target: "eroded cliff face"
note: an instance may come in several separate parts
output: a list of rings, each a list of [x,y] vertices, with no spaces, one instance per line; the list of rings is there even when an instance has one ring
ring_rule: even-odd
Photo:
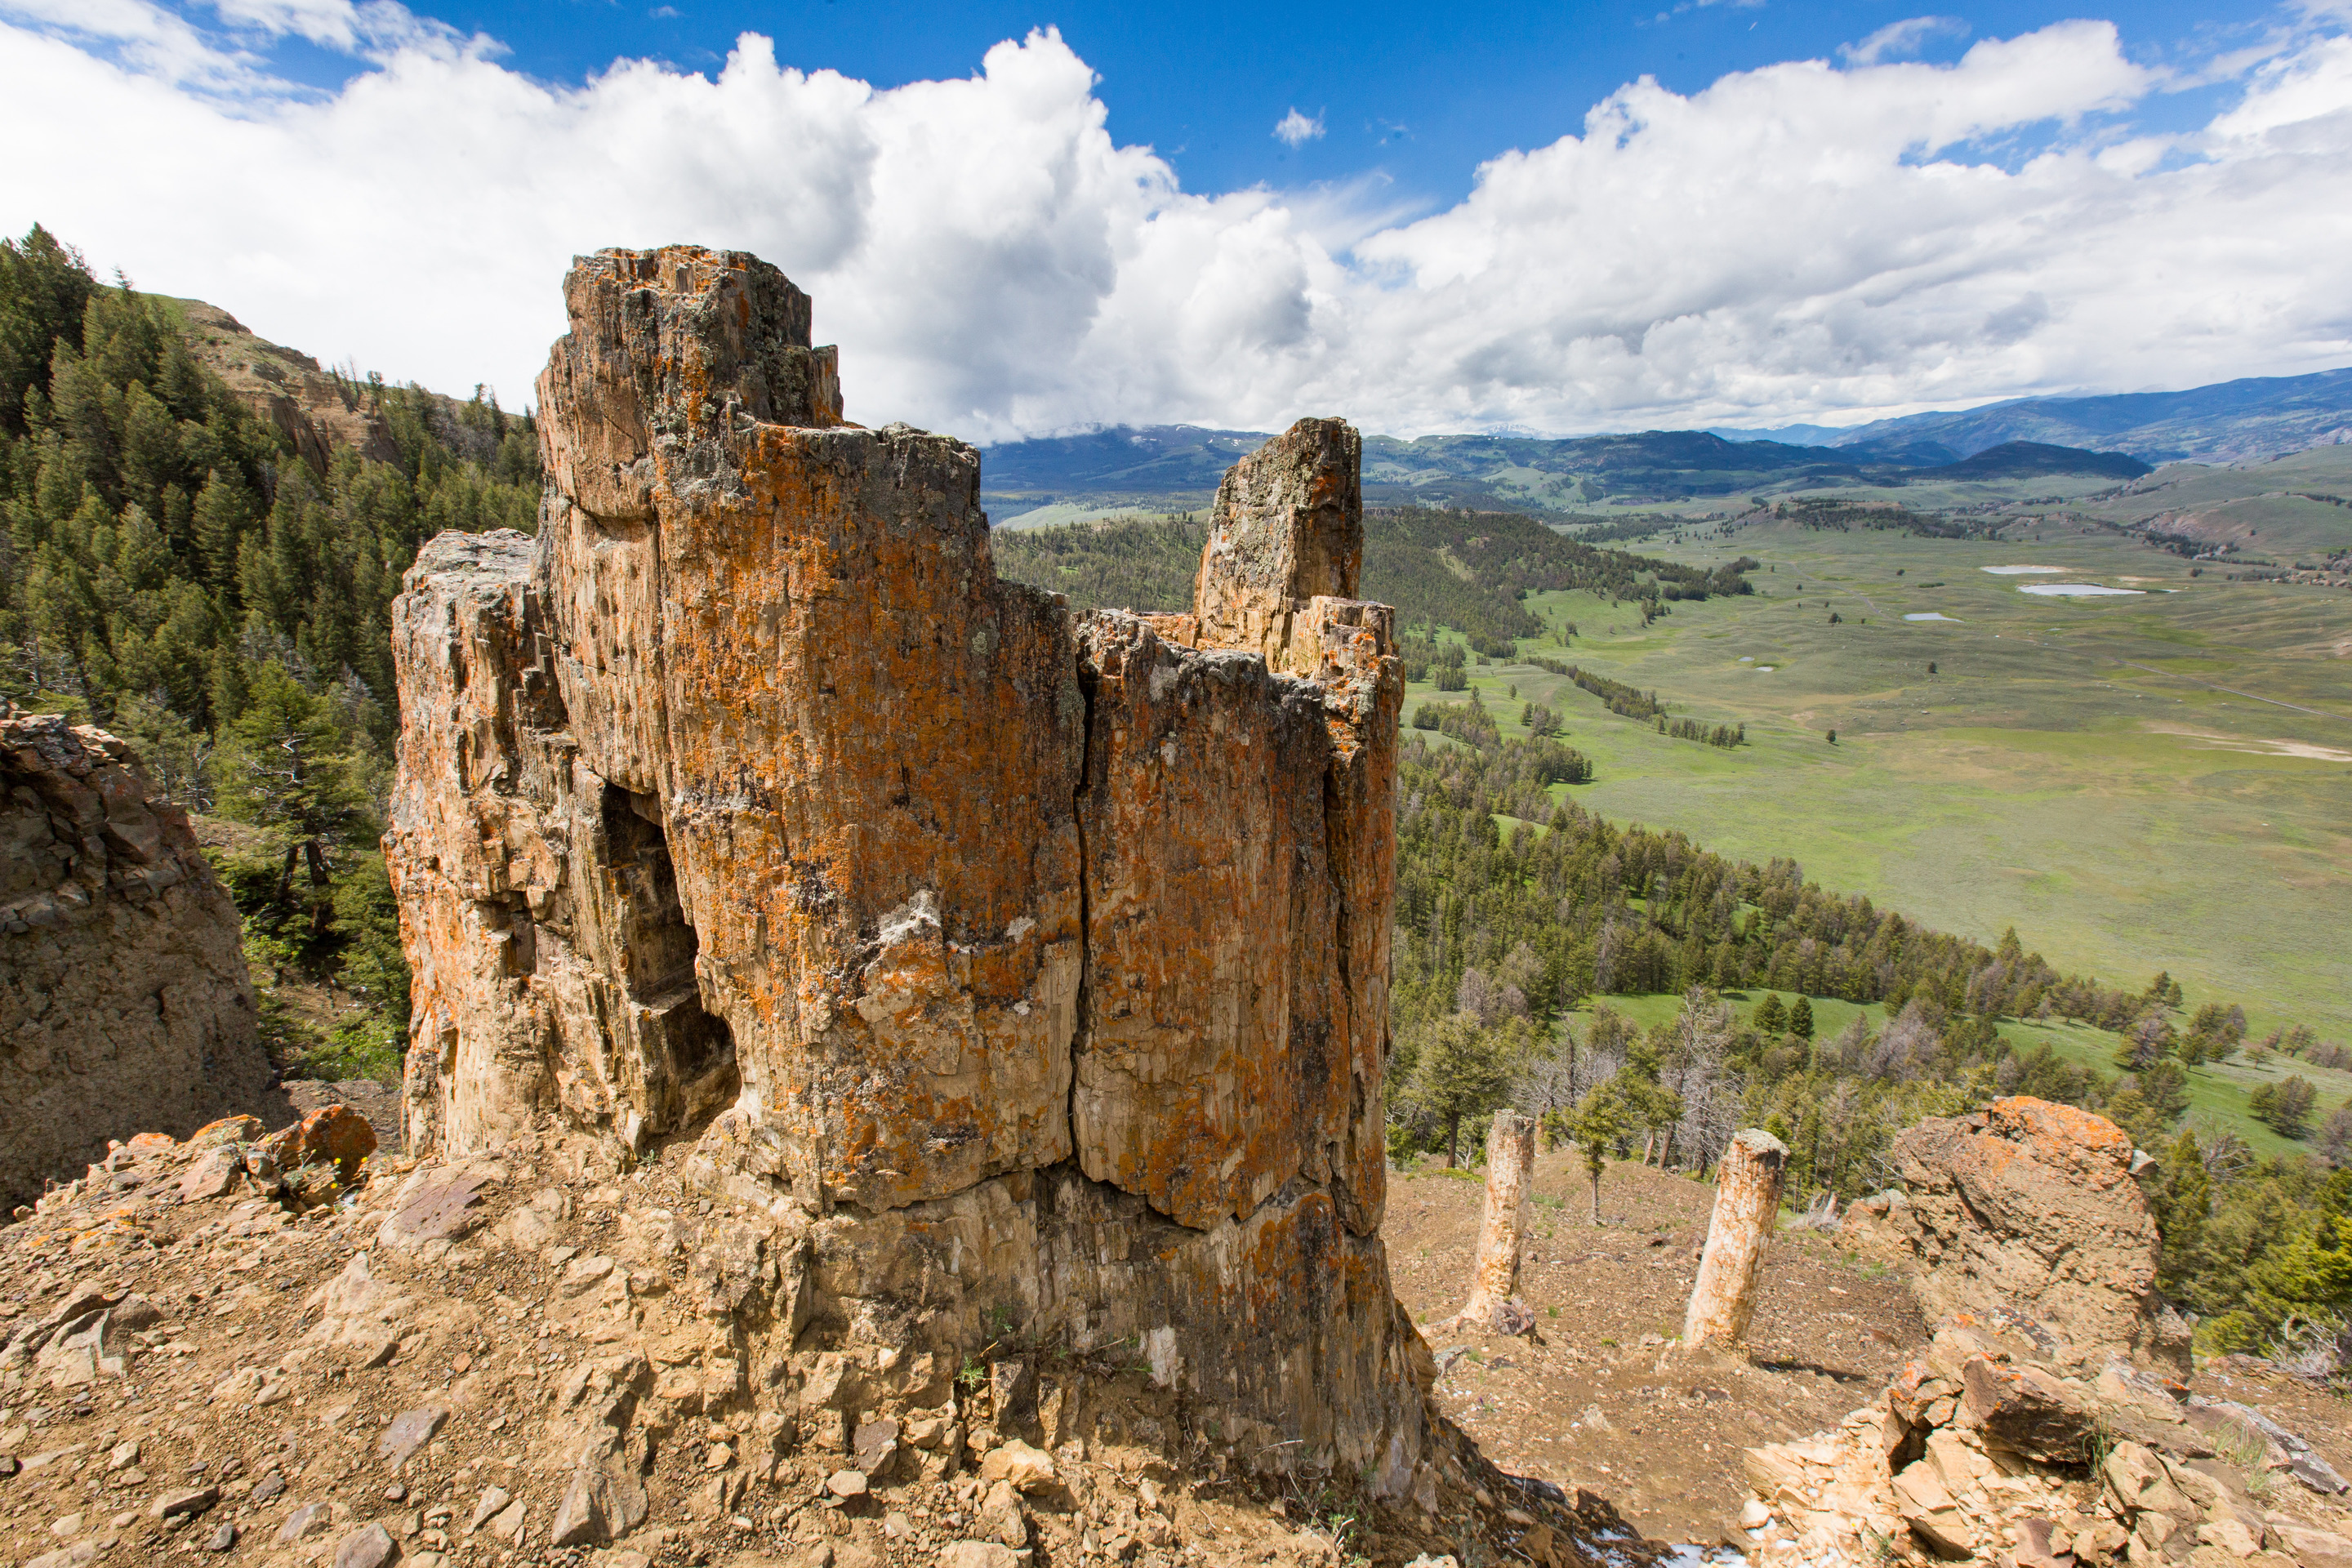
[[[240,919],[176,808],[151,800],[129,747],[100,729],[71,726],[59,715],[0,715],[0,1196],[12,1205],[40,1193],[46,1178],[67,1179],[106,1152],[107,1140],[156,1128],[184,1133],[224,1110],[257,1101],[268,1083],[268,1065],[256,1039],[256,1005],[240,944]]]
[[[695,1134],[687,1166],[705,1186],[767,1210],[778,1382],[814,1376],[808,1355],[923,1345],[950,1366],[1003,1326],[1094,1352],[1126,1342],[1234,1436],[1276,1445],[1266,1462],[1372,1466],[1391,1491],[1411,1486],[1422,1440],[1425,1348],[1394,1305],[1380,1239],[1398,675],[1388,609],[1352,599],[1362,545],[1356,433],[1339,421],[1304,420],[1228,479],[1191,616],[1084,615],[993,574],[972,448],[908,428],[844,425],[832,350],[810,347],[808,299],[752,257],[675,247],[583,258],[565,283],[572,324],[540,385],[548,488],[539,535],[441,536],[422,552],[394,615],[404,728],[387,848],[416,979],[407,1099],[412,1149],[487,1150],[551,1112],[643,1152]]]

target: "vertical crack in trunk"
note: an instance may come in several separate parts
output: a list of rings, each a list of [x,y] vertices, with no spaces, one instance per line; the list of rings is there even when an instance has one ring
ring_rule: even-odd
[[[961,1349],[984,1302],[1024,1302],[1054,1330],[1148,1346],[1155,1378],[1269,1445],[1265,1465],[1380,1465],[1389,1496],[1411,1479],[1421,1431],[1378,1231],[1378,1108],[1390,878],[1386,739],[1360,753],[1366,721],[1394,722],[1391,613],[1357,604],[1359,439],[1339,419],[1304,420],[1235,468],[1189,613],[1129,617],[1049,611],[990,572],[976,452],[921,431],[841,427],[832,355],[807,345],[807,299],[751,256],[673,247],[583,257],[565,283],[571,323],[540,385],[551,490],[536,563],[522,535],[442,536],[422,550],[400,603],[404,835],[391,846],[408,941],[449,1049],[449,1080],[415,1074],[459,1152],[493,1145],[543,1109],[521,1091],[555,1068],[575,1123],[700,1140],[681,1167],[716,1196],[760,1203],[839,1303],[844,1349],[892,1335],[922,1237],[958,1240]],[[479,889],[519,899],[550,934],[530,952],[485,945],[465,914]],[[502,704],[537,685],[571,721],[542,730],[539,707],[496,757],[469,763]],[[508,651],[517,585],[543,600],[552,670]],[[479,632],[497,650],[467,689],[454,645]],[[696,1117],[746,1078],[764,1090],[697,1129]]]
[[[1070,1044],[1070,1082],[1065,1108],[1072,1161],[1082,1174],[1085,1169],[1076,1110],[1079,1088],[1079,1058],[1090,1041],[1092,969],[1091,891],[1094,847],[1088,837],[1086,806],[1096,752],[1097,691],[1100,676],[1089,670],[1074,637],[1072,640],[1078,685],[1084,707],[1081,760],[1072,800],[1074,819],[1078,839],[1078,977]]]

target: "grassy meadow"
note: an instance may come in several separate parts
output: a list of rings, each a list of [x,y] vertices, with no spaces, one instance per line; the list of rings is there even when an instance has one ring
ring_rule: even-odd
[[[1479,666],[1474,683],[1507,725],[1529,699],[1558,710],[1597,774],[1575,797],[1610,818],[1681,829],[1716,851],[1754,859],[1793,856],[1810,879],[1990,943],[2010,925],[2058,966],[2130,984],[2168,968],[2197,1001],[2218,997],[2245,1005],[2258,1037],[2282,1023],[2306,1022],[2332,1039],[2352,1036],[2352,594],[2317,587],[2234,582],[2095,524],[2022,519],[2000,542],[1933,540],[1885,531],[1818,531],[1769,521],[1633,547],[1709,565],[1746,553],[1760,561],[1755,596],[1683,603],[1644,629],[1636,610],[1571,594],[1529,600],[1554,635],[1521,647],[1656,691],[1676,717],[1746,723],[1750,744],[1728,752],[1615,716],[1565,679],[1520,663]],[[2059,600],[2019,592],[2037,581],[2141,589],[2132,596]],[[1999,576],[1982,567],[2052,565],[2057,574]],[[1465,699],[1414,686],[1405,705]],[[2350,1079],[2323,1089],[2323,1104],[2339,1103]],[[2352,510],[2331,508],[2348,541]]]

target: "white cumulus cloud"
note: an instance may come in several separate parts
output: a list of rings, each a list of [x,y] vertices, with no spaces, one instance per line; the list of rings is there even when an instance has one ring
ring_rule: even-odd
[[[1295,149],[1309,141],[1322,138],[1327,131],[1321,113],[1310,118],[1293,106],[1282,120],[1275,125],[1272,135]]]
[[[821,338],[839,342],[852,417],[909,420],[982,440],[1119,422],[1185,421],[1263,429],[1305,413],[1337,413],[1395,434],[1501,427],[1542,431],[1764,423],[2061,389],[2170,386],[2352,362],[2352,45],[2315,12],[2240,67],[2228,104],[2199,132],[2144,131],[2134,117],[2167,80],[2129,59],[2111,25],[2079,21],[1974,45],[1957,63],[1796,61],[1733,75],[1686,96],[1643,79],[1593,107],[1579,133],[1488,162],[1464,200],[1427,216],[1398,216],[1377,182],[1311,194],[1185,192],[1164,159],[1111,139],[1088,66],[1050,30],[992,47],[971,77],[888,89],[780,64],[768,39],[746,33],[715,77],[628,60],[576,87],[551,86],[499,64],[494,46],[416,19],[386,0],[226,0],[204,29],[142,0],[0,0],[0,139],[32,149],[0,184],[0,223],[18,233],[39,220],[146,288],[215,300],[266,335],[320,355],[458,392],[485,380],[519,404],[563,323],[557,283],[570,256],[603,246],[689,241],[757,251],[814,295]],[[367,62],[340,90],[315,92],[270,75],[268,41],[291,34]]]
[[[1961,18],[1939,16],[1924,16],[1897,21],[1878,28],[1859,42],[1843,46],[1838,51],[1840,58],[1853,64],[1870,65],[1916,54],[1926,43],[1940,37],[1964,37],[1970,29]]]

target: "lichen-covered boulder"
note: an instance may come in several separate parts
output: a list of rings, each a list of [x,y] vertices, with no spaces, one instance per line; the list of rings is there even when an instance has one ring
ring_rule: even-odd
[[[2159,1239],[2152,1210],[2135,1176],[2132,1140],[2111,1121],[2074,1107],[2013,1096],[1968,1117],[1926,1119],[1899,1136],[1894,1147],[1907,1201],[1886,1206],[1885,1219],[1912,1256],[1915,1294],[1932,1321],[1958,1313],[2010,1314],[2033,1322],[2067,1346],[2072,1359],[2090,1361],[2121,1351],[2186,1370],[2186,1335],[2155,1290]]]

